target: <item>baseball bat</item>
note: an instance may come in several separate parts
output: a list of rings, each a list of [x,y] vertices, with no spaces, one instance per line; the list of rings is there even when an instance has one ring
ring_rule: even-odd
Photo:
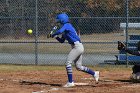
[[[56,31],[58,27],[56,26],[54,26],[51,31],[47,34],[47,38],[50,38],[52,34]]]

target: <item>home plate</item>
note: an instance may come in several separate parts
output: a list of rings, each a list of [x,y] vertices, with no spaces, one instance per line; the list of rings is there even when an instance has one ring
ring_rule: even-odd
[[[73,83],[76,85],[89,85],[89,83]]]
[[[116,82],[113,80],[100,80],[98,81],[105,82]]]

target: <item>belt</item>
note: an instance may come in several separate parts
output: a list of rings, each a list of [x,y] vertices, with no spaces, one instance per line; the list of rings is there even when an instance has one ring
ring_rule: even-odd
[[[70,44],[74,45],[82,42],[78,41],[75,41],[77,42],[73,42]]]

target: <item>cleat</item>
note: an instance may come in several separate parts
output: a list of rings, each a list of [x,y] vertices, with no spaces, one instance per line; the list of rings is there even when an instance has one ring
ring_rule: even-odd
[[[72,87],[76,86],[75,85],[74,82],[70,83],[71,82],[67,82],[63,87],[67,88]]]
[[[96,82],[97,84],[99,80],[99,71],[95,71],[94,77]]]

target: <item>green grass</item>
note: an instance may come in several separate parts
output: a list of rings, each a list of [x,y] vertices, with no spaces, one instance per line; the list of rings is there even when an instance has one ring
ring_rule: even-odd
[[[8,65],[2,65],[1,63],[0,67],[0,71],[1,73],[4,72],[11,72],[26,71],[53,71],[58,70],[56,71],[61,70],[59,71],[64,70],[65,70],[65,66],[47,66],[43,65],[45,66],[37,65],[39,66],[31,65],[12,65],[6,64]],[[124,65],[108,65],[100,66],[96,65],[98,66],[88,66],[89,68],[94,69],[101,71],[123,71],[121,70],[126,71],[124,70],[130,71],[131,69],[131,67],[127,67]],[[74,65],[73,68],[74,69],[75,69]]]
[[[123,65],[105,65],[101,66],[97,66],[97,68],[96,66],[92,68],[96,68],[98,70],[103,71],[131,71],[132,69],[132,65],[127,65],[129,66]]]
[[[0,72],[10,72],[23,71],[46,71],[59,70],[65,70],[65,67],[63,66],[42,66],[28,65],[12,65],[6,64],[8,65],[0,65]]]

